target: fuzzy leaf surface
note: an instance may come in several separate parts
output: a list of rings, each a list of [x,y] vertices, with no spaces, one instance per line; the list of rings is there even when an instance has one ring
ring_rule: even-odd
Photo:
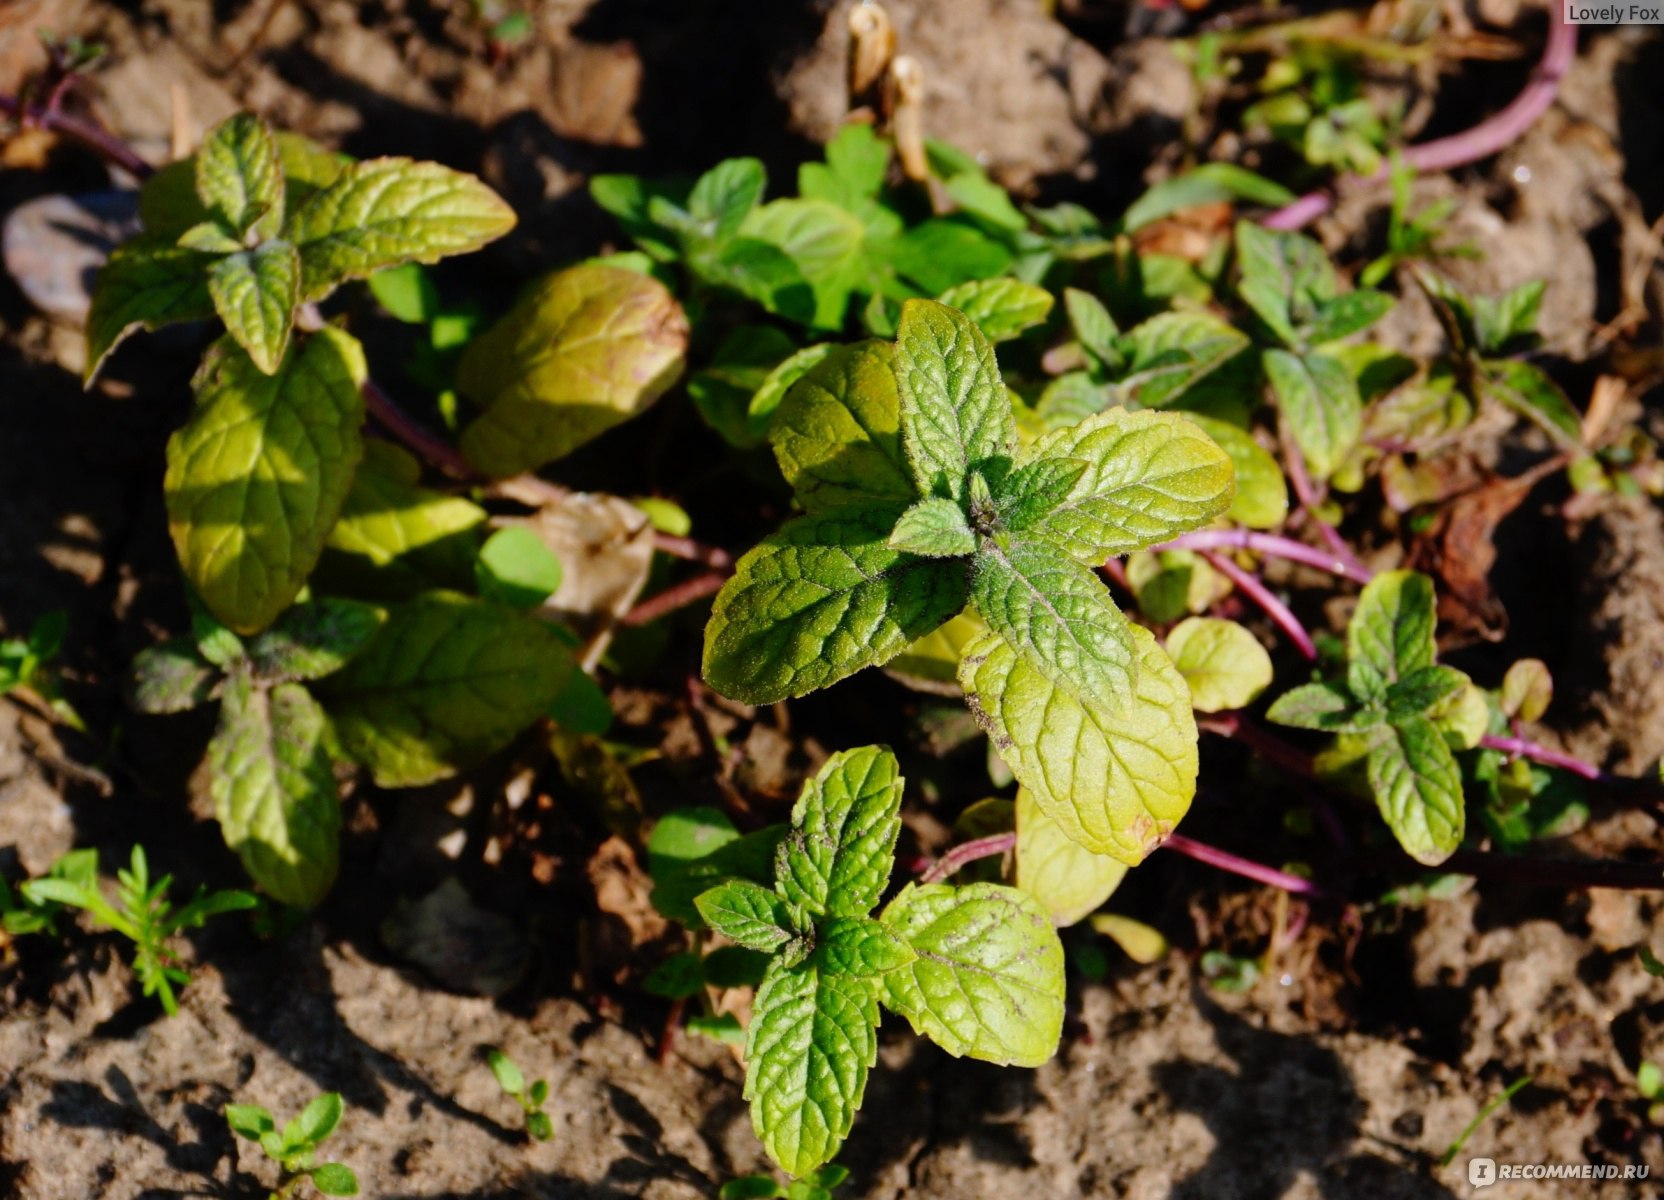
[[[394,608],[378,633],[347,665],[317,686],[344,746],[385,787],[419,786],[473,765],[499,749],[546,711],[575,667],[568,641],[546,623],[501,607],[436,590]]]
[[[126,241],[112,251],[94,282],[86,326],[87,348],[83,379],[90,383],[110,353],[131,333],[142,326],[150,331],[168,323],[206,319],[214,315],[214,303],[209,293],[207,275],[214,256],[175,246],[170,238],[143,236]]]
[[[1428,576],[1413,571],[1400,570],[1380,573],[1364,588],[1347,631],[1349,691],[1360,700],[1383,695],[1387,686],[1434,664],[1436,607],[1433,582]]]
[[[813,960],[815,966],[825,974],[874,978],[905,966],[916,958],[914,951],[888,926],[879,921],[864,917],[834,917],[822,923],[816,931],[817,942]]]
[[[240,237],[252,230],[261,238],[274,236],[282,227],[284,212],[284,177],[277,144],[264,121],[250,113],[239,113],[221,122],[208,132],[195,157],[195,184],[197,195],[214,219]]]
[[[215,309],[229,332],[263,373],[270,374],[277,370],[287,349],[292,331],[294,310],[298,301],[299,257],[294,247],[285,241],[267,241],[256,249],[229,254],[214,260],[208,271],[208,287]]]
[[[968,597],[965,564],[899,553],[886,544],[900,512],[899,506],[855,505],[793,520],[744,555],[717,597],[706,630],[703,666],[705,680],[724,695],[753,704],[770,703],[828,686],[862,668],[882,664],[962,610]]]
[[[856,977],[824,974],[811,967],[787,968],[777,960],[769,969],[754,999],[745,1045],[746,1071],[744,1097],[750,1102],[753,1128],[772,1159],[791,1175],[804,1175],[832,1159],[846,1138],[863,1096],[868,1073],[876,1059],[879,1016],[874,983]]]
[[[222,698],[219,725],[208,751],[216,816],[228,847],[238,855],[251,878],[273,897],[286,904],[309,908],[321,901],[336,878],[341,809],[330,760],[324,748],[326,717],[317,702],[298,684],[280,684],[269,690],[257,687],[245,669],[230,674]]]
[[[317,598],[287,610],[274,625],[248,642],[247,653],[257,675],[265,681],[317,680],[338,670],[367,644],[385,620],[385,612],[371,604],[337,598]]]
[[[177,638],[148,647],[136,654],[132,664],[128,699],[135,710],[146,714],[163,714],[187,711],[207,702],[219,677],[219,671],[198,653],[190,638]]]
[[[789,388],[774,416],[769,436],[780,468],[806,511],[813,513],[852,504],[879,501],[908,504],[919,498],[903,452],[900,428],[900,405],[893,346],[882,341],[868,341],[835,349]]]
[[[908,886],[886,909],[882,918],[915,952],[914,962],[882,977],[884,1005],[908,1019],[916,1032],[929,1037],[949,1053],[1004,1065],[1037,1066],[1054,1056],[1060,1039],[1064,1001],[1063,948],[1047,912],[1036,899],[1014,888],[981,883],[958,888],[940,884]]]
[[[1147,629],[1130,625],[1137,660],[1136,689],[1123,712],[1113,712],[1091,702],[1072,689],[1059,688],[998,635],[990,633],[966,647],[959,677],[973,711],[1020,783],[1072,839],[1088,849],[1135,866],[1164,839],[1188,809],[1194,794],[1198,768],[1196,728],[1187,685]]]
[[[467,459],[487,475],[502,477],[533,469],[569,454],[601,433],[645,410],[675,382],[683,368],[690,328],[679,304],[662,284],[648,276],[612,266],[582,264],[548,275],[528,290],[502,320],[470,343],[457,368],[458,389],[485,409],[462,432],[460,446]]]
[[[914,481],[921,495],[963,496],[969,469],[1012,454],[1016,441],[1015,420],[990,342],[966,314],[933,301],[911,300],[904,305],[896,342],[895,367],[899,391],[902,440]]]
[[[891,549],[921,556],[943,558],[968,556],[976,551],[976,539],[959,502],[942,497],[933,497],[921,501],[904,511],[898,520],[887,542]]]
[[[938,302],[964,313],[982,332],[989,342],[995,344],[1008,340],[1045,321],[1056,301],[1048,291],[1031,283],[1007,277],[968,282],[949,289],[938,297]]]
[[[1090,467],[1084,460],[1070,458],[1042,458],[1030,462],[1010,474],[1002,481],[999,494],[994,498],[994,506],[1006,528],[1014,532],[1022,532],[1039,525],[1065,501]]]
[[[340,284],[406,262],[434,263],[445,257],[474,251],[508,232],[516,224],[513,210],[487,186],[473,177],[433,163],[399,158],[380,158],[358,162],[344,168],[332,183],[313,192],[294,209],[283,233],[299,250],[302,270],[300,294],[303,301],[318,300]]]
[[[744,879],[732,879],[700,894],[694,901],[699,913],[709,927],[741,946],[764,952],[774,952],[796,935],[796,924],[786,902],[775,892]]]
[[[1111,600],[1108,590],[1093,573],[1046,540],[1011,539],[1004,545],[992,538],[984,541],[975,560],[972,601],[986,623],[1056,686],[1082,695],[1111,711],[1124,709],[1133,690],[1136,668],[1130,626]]]
[[[362,452],[364,358],[361,345],[347,334],[327,327],[294,344],[274,374],[263,373],[242,349],[226,338],[212,346],[192,383],[197,402],[188,421],[169,439],[164,487],[170,532],[184,572],[210,611],[231,629],[244,634],[266,627],[292,601],[316,563],[349,489]]]
[[[1340,361],[1327,355],[1314,353],[1301,357],[1284,350],[1268,350],[1263,357],[1263,365],[1279,409],[1313,476],[1326,480],[1360,438],[1362,431],[1362,405],[1355,381]]]
[[[1086,566],[1097,567],[1108,557],[1145,548],[1207,523],[1230,507],[1235,492],[1231,458],[1193,423],[1174,413],[1113,409],[1090,416],[1073,427],[1051,432],[1035,442],[1024,457],[1024,464],[1046,458],[1084,461],[1088,467],[1061,501],[1036,528]]]
[[[1385,712],[1378,707],[1360,703],[1339,683],[1321,682],[1299,686],[1280,696],[1267,711],[1267,718],[1276,723],[1298,728],[1336,732],[1364,732],[1380,726],[1385,720]]]
[[[793,810],[791,827],[775,859],[777,891],[787,900],[815,916],[865,917],[878,902],[890,877],[896,841],[899,835],[902,780],[896,760],[888,748],[869,746],[836,753],[806,785]]]

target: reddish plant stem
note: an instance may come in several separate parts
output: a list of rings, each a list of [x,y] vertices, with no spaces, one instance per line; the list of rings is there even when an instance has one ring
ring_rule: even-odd
[[[726,571],[710,571],[672,586],[639,603],[621,618],[621,624],[628,626],[639,626],[660,618],[670,613],[693,604],[718,591],[730,576]]]
[[[110,164],[121,168],[142,181],[155,173],[156,168],[137,154],[122,140],[93,121],[64,112],[54,105],[27,105],[16,97],[0,93],[0,112],[12,117],[25,127],[40,128],[55,132],[92,150]]]
[[[655,548],[668,555],[699,563],[713,569],[731,573],[735,560],[733,555],[723,549],[705,544],[689,538],[660,533],[655,536]]]
[[[923,870],[920,876],[920,883],[927,884],[940,882],[970,863],[983,858],[1006,854],[1014,848],[1016,841],[1016,833],[1004,833],[972,840],[954,847]]]
[[[1260,607],[1274,623],[1281,628],[1308,661],[1315,661],[1317,657],[1315,645],[1296,615],[1264,584],[1255,576],[1224,556],[1215,552],[1203,551],[1201,556]]]
[[[1419,171],[1446,170],[1480,160],[1504,149],[1524,134],[1552,105],[1563,77],[1576,55],[1576,27],[1566,23],[1558,3],[1549,5],[1550,24],[1543,55],[1525,88],[1506,107],[1464,132],[1404,149],[1402,159]],[[1297,230],[1331,209],[1334,203],[1333,188],[1312,192],[1261,219],[1261,225],[1274,230]],[[1383,183],[1390,177],[1390,166],[1385,164],[1369,177],[1351,176],[1341,179],[1335,186]]]
[[[372,379],[366,379],[361,388],[367,411],[381,426],[427,463],[458,482],[475,478],[477,473],[456,448],[421,425],[411,417]]]
[[[1338,560],[1354,570],[1354,579],[1360,574],[1367,578],[1369,572],[1334,526],[1320,517],[1316,511],[1323,498],[1311,479],[1302,453],[1285,426],[1280,433],[1288,475],[1304,518],[1316,528],[1325,543]]]
[[[1631,782],[1609,774],[1575,757],[1520,737],[1510,737],[1486,734],[1481,739],[1480,744],[1485,747],[1566,770],[1588,780],[1613,785],[1626,785]]]
[[[1349,563],[1336,555],[1286,537],[1243,529],[1205,529],[1187,533],[1156,548],[1157,551],[1179,549],[1201,550],[1242,549],[1307,565],[1359,583],[1366,583],[1374,576],[1360,564]]]
[[[1258,863],[1180,835],[1172,834],[1162,843],[1162,847],[1215,867],[1293,894],[1332,899],[1333,893],[1308,879]]]

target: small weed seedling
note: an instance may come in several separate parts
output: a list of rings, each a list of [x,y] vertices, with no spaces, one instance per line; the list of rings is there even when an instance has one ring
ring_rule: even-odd
[[[1343,678],[1300,686],[1278,698],[1266,714],[1270,720],[1286,725],[1336,733],[1335,745],[1319,761],[1320,770],[1339,773],[1361,763],[1382,815],[1404,849],[1422,864],[1438,866],[1460,845],[1466,828],[1462,774],[1451,748],[1471,749],[1485,733],[1489,713],[1483,697],[1462,671],[1435,663],[1435,597],[1432,579],[1412,571],[1392,571],[1377,576],[1364,589],[1347,631],[1347,663]]]
[[[318,1096],[278,1132],[273,1113],[258,1105],[227,1105],[223,1111],[230,1129],[236,1135],[258,1144],[266,1156],[279,1167],[280,1181],[268,1200],[290,1200],[308,1182],[324,1196],[357,1196],[359,1183],[352,1169],[338,1162],[316,1163],[318,1147],[333,1133],[345,1109],[340,1094],[331,1092]]]
[[[525,1131],[535,1141],[549,1141],[554,1134],[549,1116],[541,1110],[548,1099],[548,1083],[540,1078],[528,1086],[520,1068],[506,1053],[492,1047],[487,1054],[487,1062],[495,1078],[505,1094],[516,1101],[523,1111]]]
[[[248,892],[233,890],[210,892],[201,887],[191,901],[175,911],[167,897],[173,878],[167,874],[152,883],[144,849],[136,845],[132,851],[130,868],[117,871],[118,890],[114,904],[104,896],[97,879],[97,851],[73,852],[74,865],[22,884],[19,889],[31,905],[47,902],[87,911],[98,925],[118,932],[134,943],[133,966],[145,996],[156,995],[169,1016],[178,1012],[174,988],[188,984],[190,975],[167,942],[182,930],[201,927],[212,915],[255,907],[259,900]]]
[[[830,1164],[787,1184],[782,1184],[772,1176],[760,1173],[735,1178],[723,1184],[718,1193],[718,1200],[832,1200],[834,1191],[848,1178],[849,1170],[835,1164]]]
[[[880,1004],[906,1017],[914,1029],[953,1053],[1005,1065],[1037,1066],[1054,1055],[1061,1033],[1064,992],[1064,950],[1045,908],[1023,891],[994,884],[909,884],[874,918],[892,873],[903,783],[892,753],[878,746],[836,753],[804,787],[775,858],[773,887],[735,877],[699,893],[695,904],[704,923],[736,944],[769,957],[746,1033],[746,1091],[755,1131],[773,1160],[792,1175],[804,1177],[832,1160],[849,1132],[876,1056]]]
[[[34,623],[25,638],[0,640],[0,696],[15,693],[32,701],[68,726],[80,730],[85,728],[78,714],[59,693],[57,672],[50,662],[61,650],[68,623],[65,612],[55,611],[42,616]]]
[[[980,624],[960,655],[959,678],[972,708],[1017,778],[1070,836],[1088,849],[1136,865],[1178,823],[1194,795],[1197,735],[1187,687],[1151,633],[1127,621],[1094,571],[1108,557],[1142,549],[1209,522],[1230,507],[1234,490],[1233,462],[1198,426],[1173,413],[1111,409],[1049,433],[1019,451],[1015,414],[988,339],[967,315],[944,304],[916,299],[904,305],[896,344],[865,342],[837,350],[812,369],[786,395],[771,432],[778,462],[806,512],[745,555],[715,601],[705,640],[704,676],[717,691],[750,704],[770,703],[826,687],[865,667],[884,664],[968,608]]]

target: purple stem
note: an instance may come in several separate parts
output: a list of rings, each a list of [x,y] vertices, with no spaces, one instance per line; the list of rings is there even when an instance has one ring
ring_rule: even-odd
[[[1317,653],[1314,643],[1295,614],[1255,576],[1224,556],[1213,552],[1203,551],[1202,556],[1218,571],[1229,579],[1242,592],[1261,607],[1268,617],[1284,631],[1307,661],[1316,661]]]
[[[1366,575],[1368,571],[1336,528],[1318,515],[1317,508],[1322,499],[1310,476],[1304,456],[1284,425],[1280,435],[1288,475],[1305,518],[1318,529],[1320,535],[1336,558]]]
[[[1205,529],[1188,533],[1153,549],[1157,551],[1180,549],[1198,550],[1243,549],[1307,565],[1359,583],[1368,583],[1373,576],[1361,563],[1349,562],[1337,555],[1282,536],[1243,529]]]
[[[469,480],[478,474],[457,449],[422,426],[411,417],[372,379],[366,379],[361,389],[368,413],[384,428],[429,464],[454,479]]]
[[[1623,784],[1627,782],[1575,757],[1520,737],[1510,737],[1486,734],[1481,738],[1480,743],[1484,747],[1564,769],[1588,780],[1609,784]]]
[[[1542,56],[1525,88],[1506,107],[1464,132],[1404,149],[1403,160],[1419,171],[1446,170],[1483,159],[1502,150],[1522,136],[1552,105],[1562,79],[1576,56],[1576,27],[1565,23],[1559,3],[1549,4],[1550,27]],[[1333,191],[1326,190],[1309,193],[1262,219],[1261,225],[1274,230],[1297,230],[1333,207]],[[1390,167],[1386,163],[1370,177],[1348,176],[1339,181],[1341,186],[1387,181]]]
[[[66,113],[52,106],[27,105],[16,97],[0,93],[0,112],[13,117],[26,127],[44,128],[60,134],[87,147],[112,164],[120,167],[141,180],[155,173],[155,167],[139,156],[123,141],[93,121]]]
[[[692,604],[719,591],[730,575],[728,571],[709,571],[672,586],[639,603],[621,618],[621,624],[628,626],[643,625]]]
[[[1324,898],[1332,897],[1332,893],[1312,881],[1296,875],[1263,865],[1180,835],[1172,834],[1162,843],[1163,847],[1212,866],[1294,894]]]
[[[920,876],[920,883],[927,884],[940,882],[970,863],[983,858],[1006,854],[1014,848],[1016,841],[1016,833],[1003,833],[972,840],[956,846],[925,869]]]

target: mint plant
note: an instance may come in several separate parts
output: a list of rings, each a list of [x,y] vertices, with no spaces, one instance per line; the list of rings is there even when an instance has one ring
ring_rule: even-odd
[[[332,1135],[341,1120],[345,1108],[340,1093],[328,1092],[317,1097],[278,1131],[275,1117],[268,1109],[257,1105],[227,1104],[223,1111],[230,1130],[239,1137],[255,1142],[280,1171],[277,1187],[270,1193],[269,1200],[287,1200],[300,1194],[307,1183],[323,1196],[354,1196],[360,1192],[355,1171],[340,1162],[316,1162],[320,1145]]]
[[[799,1179],[783,1184],[770,1175],[758,1174],[737,1177],[724,1183],[718,1190],[718,1200],[832,1200],[834,1191],[850,1176],[847,1169],[834,1164],[825,1166]]]
[[[1347,630],[1346,670],[1341,678],[1303,685],[1280,696],[1266,714],[1275,723],[1336,733],[1335,744],[1321,762],[1330,772],[1360,764],[1380,812],[1402,847],[1418,861],[1436,867],[1459,847],[1467,827],[1462,773],[1452,751],[1476,746],[1487,725],[1485,703],[1464,673],[1436,662],[1434,587],[1428,576],[1407,570],[1377,575],[1365,588]]]
[[[542,1110],[549,1093],[547,1081],[540,1079],[528,1085],[520,1068],[507,1054],[496,1048],[491,1048],[487,1053],[487,1062],[494,1077],[505,1094],[519,1105],[522,1111],[527,1135],[535,1141],[548,1141],[554,1136],[550,1117]]]
[[[895,346],[869,342],[841,349],[810,370],[787,394],[773,425],[774,452],[805,513],[745,555],[715,601],[705,640],[704,677],[718,692],[749,703],[769,703],[830,685],[864,667],[883,664],[969,607],[986,628],[963,652],[959,677],[973,710],[1016,775],[1047,811],[1087,848],[1137,864],[1173,828],[1190,803],[1196,775],[1196,734],[1187,689],[1151,634],[1127,621],[1092,570],[1108,557],[1151,546],[1207,522],[1229,508],[1234,490],[1231,459],[1194,425],[1173,413],[1106,411],[1019,448],[1012,406],[988,340],[965,314],[937,302],[909,301]]]
[[[1063,948],[1044,908],[1022,891],[993,884],[909,884],[874,917],[892,874],[903,781],[888,749],[867,747],[838,753],[805,785],[775,859],[773,887],[732,877],[700,893],[694,902],[705,925],[740,946],[770,957],[755,997],[745,1043],[746,1085],[754,1129],[772,1159],[791,1175],[806,1176],[832,1159],[849,1132],[876,1056],[880,1005],[907,1018],[912,1027],[953,1054],[1008,1065],[1037,1066],[1051,1057],[1060,1041],[1063,999]]]
[[[106,898],[97,879],[97,851],[75,851],[47,875],[22,883],[19,890],[28,904],[37,907],[49,903],[86,911],[99,926],[117,932],[133,943],[133,968],[146,998],[155,994],[168,1016],[179,1012],[175,988],[188,984],[191,975],[168,943],[180,931],[203,926],[212,915],[256,907],[257,897],[239,890],[210,891],[201,887],[190,901],[176,910],[168,898],[172,875],[151,881],[147,857],[141,846],[133,846],[129,868],[118,870],[115,901]]]

